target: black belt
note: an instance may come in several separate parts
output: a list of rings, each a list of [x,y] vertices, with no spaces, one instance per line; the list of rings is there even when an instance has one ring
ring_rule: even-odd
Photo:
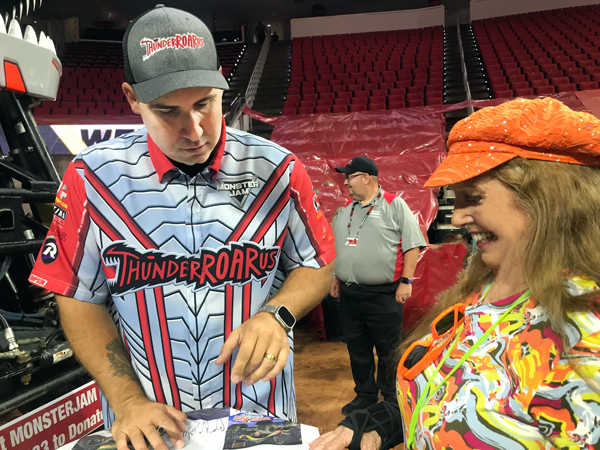
[[[378,293],[382,293],[395,292],[399,285],[399,281],[385,284],[375,285],[370,285],[351,283],[341,283],[346,287],[353,290]]]

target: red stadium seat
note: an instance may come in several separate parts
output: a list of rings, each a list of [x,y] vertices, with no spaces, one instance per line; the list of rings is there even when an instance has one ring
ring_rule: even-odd
[[[583,82],[579,84],[579,86],[580,90],[593,90],[598,89],[598,87],[599,85],[597,81],[590,81],[586,82]]]
[[[571,77],[571,82],[577,84],[590,81],[590,76],[588,75],[577,75]]]
[[[315,113],[319,114],[326,113],[330,113],[330,107],[328,106],[316,106],[315,109]]]
[[[403,101],[389,101],[388,104],[389,109],[400,109],[405,107],[405,102]]]
[[[333,102],[334,105],[349,105],[351,100],[350,98],[335,98]]]
[[[535,88],[535,93],[538,95],[543,95],[554,94],[555,92],[555,88],[554,86],[546,85],[548,86],[543,86]]]
[[[376,103],[381,103],[385,104],[386,102],[386,97],[370,97],[368,98],[368,102],[369,104]]]
[[[537,72],[533,73],[528,73],[526,76],[526,78],[530,81],[539,80],[543,80],[544,78],[544,74],[540,72]]]
[[[336,94],[336,98],[346,98],[348,99],[352,97],[354,92],[352,91],[344,91],[342,92],[337,92]]]
[[[366,111],[367,109],[367,105],[365,104],[351,104],[349,107],[349,111],[351,112],[355,112]]]
[[[495,92],[496,98],[510,98],[514,97],[513,92],[512,90],[507,90],[503,91],[499,91]]]
[[[557,92],[566,92],[575,91],[577,90],[577,86],[574,84],[566,83],[564,84],[557,84],[556,86]]]
[[[362,104],[366,105],[368,102],[368,98],[366,97],[360,98],[354,97],[351,99],[351,104]]]
[[[407,97],[407,103],[409,107],[422,106],[424,106],[424,101],[422,97],[421,98],[409,99]]]
[[[441,96],[439,97],[432,97],[427,99],[426,102],[427,105],[443,105],[443,97]]]
[[[555,85],[556,86],[561,85],[568,84],[570,81],[568,77],[558,77],[556,78],[551,78],[551,84]]]
[[[295,108],[289,108],[284,107],[283,109],[282,107],[282,115],[294,115],[297,113],[297,109]]]
[[[370,92],[366,90],[362,90],[364,91],[354,91],[353,93],[355,98],[366,98],[370,96]]]
[[[529,82],[525,81],[520,81],[522,82],[517,82],[511,83],[511,86],[513,90],[521,89],[525,89],[530,87],[530,86]]]
[[[348,106],[346,105],[333,105],[331,111],[333,113],[343,113],[348,112]]]
[[[538,80],[534,80],[530,82],[531,87],[533,88],[537,88],[550,85],[549,84],[549,80],[545,79],[542,79]]]
[[[369,103],[368,108],[369,111],[375,111],[382,110],[386,110],[386,104],[384,103]]]
[[[299,107],[298,110],[298,114],[313,114],[314,108],[310,107]]]
[[[524,96],[529,96],[534,95],[534,89],[532,88],[523,88],[519,89],[515,89],[514,92],[515,96],[519,97]]]

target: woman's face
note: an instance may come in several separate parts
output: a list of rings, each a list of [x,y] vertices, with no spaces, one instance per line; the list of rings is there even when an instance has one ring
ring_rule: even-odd
[[[524,240],[530,221],[523,211],[518,208],[514,200],[514,195],[499,181],[486,175],[451,186],[456,195],[452,224],[459,228],[467,228],[476,241],[481,253],[482,260],[488,267],[496,272],[503,270],[513,270],[522,266]]]

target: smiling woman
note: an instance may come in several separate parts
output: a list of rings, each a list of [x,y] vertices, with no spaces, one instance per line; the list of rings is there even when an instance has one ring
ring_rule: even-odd
[[[402,441],[396,428],[402,423],[407,449],[540,448],[600,448],[600,288],[600,120],[589,114],[574,112],[554,99],[517,100],[480,110],[455,126],[449,136],[449,155],[424,186],[450,185],[456,192],[453,225],[467,228],[480,247],[456,285],[442,294],[430,313],[421,320],[400,346],[397,384],[398,406],[368,410],[342,422],[340,427],[312,445],[311,450],[338,449],[340,444],[354,448],[389,448]],[[371,445],[375,434],[377,446]]]

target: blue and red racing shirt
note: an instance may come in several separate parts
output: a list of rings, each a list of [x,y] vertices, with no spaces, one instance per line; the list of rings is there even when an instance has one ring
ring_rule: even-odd
[[[335,259],[332,232],[316,201],[311,182],[301,162],[289,151],[269,141],[224,125],[211,165],[193,178],[184,174],[171,163],[143,129],[88,148],[70,163],[56,197],[53,221],[29,281],[61,295],[92,303],[106,303],[117,324],[134,369],[148,398],[187,411],[224,406],[296,420],[292,353],[281,375],[270,382],[259,382],[252,386],[230,384],[231,361],[220,367],[214,363],[224,342],[232,331],[255,313],[275,290],[275,277],[298,267],[320,268]],[[112,414],[106,408],[105,420],[110,427]],[[288,339],[292,348],[294,338],[290,332]]]

